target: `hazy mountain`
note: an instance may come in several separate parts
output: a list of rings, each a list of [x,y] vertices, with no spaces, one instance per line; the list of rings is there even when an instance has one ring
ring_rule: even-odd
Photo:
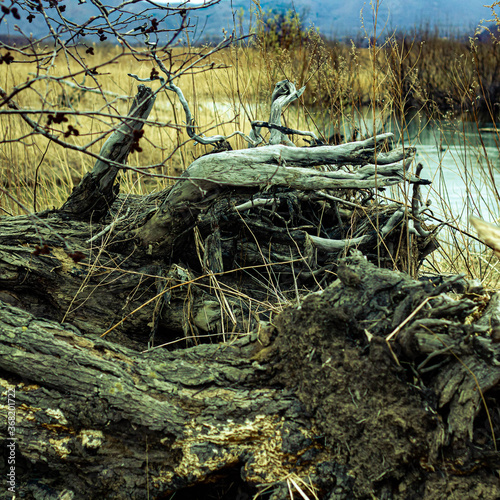
[[[402,31],[408,31],[425,26],[439,28],[441,34],[455,33],[472,33],[475,27],[483,20],[492,18],[491,11],[483,6],[485,0],[382,0],[379,5],[377,30],[379,34],[391,32],[396,29]],[[262,11],[286,11],[292,9],[302,15],[306,26],[313,24],[327,37],[354,37],[364,33],[363,26],[371,35],[374,14],[367,0],[274,0],[261,0],[260,4]],[[222,0],[219,4],[208,9],[193,11],[190,16],[193,23],[197,25],[195,39],[215,38],[221,35],[223,28],[231,32],[234,27],[248,29],[250,25],[255,26],[255,13],[257,9],[253,0]],[[18,2],[21,19],[17,20],[11,15],[6,16],[0,28],[0,34],[17,34],[16,25],[27,35],[39,36],[46,33],[47,29],[40,15],[35,12],[35,17],[30,24],[26,18],[30,12],[23,1]],[[65,17],[76,23],[81,24],[97,13],[95,7],[88,1],[80,5],[76,0],[69,0],[60,3],[66,5]],[[151,6],[146,0],[127,6],[131,26],[133,26],[133,15]],[[150,14],[162,20],[162,13],[156,9],[151,9]],[[103,0],[104,5],[118,5],[120,0]],[[169,27],[175,26],[175,21],[170,17]]]

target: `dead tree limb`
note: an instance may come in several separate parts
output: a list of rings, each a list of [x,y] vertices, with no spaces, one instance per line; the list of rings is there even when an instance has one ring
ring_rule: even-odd
[[[173,228],[188,221],[194,221],[196,214],[196,203],[212,199],[224,189],[236,187],[240,189],[249,188],[263,188],[268,189],[273,186],[308,191],[327,189],[366,189],[393,185],[406,181],[418,181],[406,172],[415,152],[413,148],[397,149],[385,154],[376,156],[378,165],[365,165],[352,172],[338,170],[325,172],[311,168],[320,165],[364,164],[374,160],[375,144],[381,145],[383,141],[392,138],[392,134],[383,134],[374,138],[338,146],[327,146],[312,148],[298,148],[279,145],[262,148],[226,152],[200,157],[187,169],[176,184],[168,193],[160,208],[146,224],[137,230],[136,235],[144,246],[159,245],[168,252],[177,232]]]
[[[127,116],[116,130],[112,133],[103,146],[100,153],[101,157],[111,160],[114,164],[98,160],[91,172],[87,173],[80,183],[73,191],[61,208],[61,212],[83,220],[98,220],[107,213],[119,191],[119,185],[114,183],[119,170],[115,164],[126,164],[128,156],[133,147],[138,145],[141,136],[140,132],[154,104],[155,98],[151,89],[141,84]]]

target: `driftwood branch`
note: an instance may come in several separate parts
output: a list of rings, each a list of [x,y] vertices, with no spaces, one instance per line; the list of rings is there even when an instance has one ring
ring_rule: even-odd
[[[303,136],[310,137],[318,144],[318,139],[316,135],[311,131],[302,131],[262,121],[251,121],[252,130],[258,129],[259,133],[254,131],[255,135],[260,135],[260,128],[267,128],[272,130],[276,130],[280,131],[284,135],[299,135]]]
[[[271,97],[271,107],[270,116],[268,122],[271,126],[271,133],[269,141],[269,145],[275,145],[283,143],[289,146],[295,146],[287,137],[281,128],[281,116],[285,108],[292,102],[299,98],[305,90],[305,86],[297,90],[294,84],[287,80],[283,80],[277,83]],[[263,140],[260,134],[261,126],[257,125],[252,125],[252,130],[249,135],[251,139],[248,144],[249,147],[254,147],[254,144],[259,144]]]
[[[179,216],[185,221],[196,216],[196,204],[214,197],[223,190],[233,187],[242,188],[263,188],[268,189],[274,186],[306,191],[315,191],[325,189],[367,189],[392,185],[405,181],[421,181],[407,174],[408,167],[415,152],[414,148],[396,149],[384,154],[377,155],[376,145],[381,147],[384,141],[392,138],[392,134],[382,134],[374,138],[337,146],[323,146],[312,148],[298,148],[279,145],[260,148],[226,152],[200,157],[187,169],[173,188],[167,194],[163,203],[154,216],[143,226],[137,230],[137,236],[145,246],[154,245],[171,245],[172,224],[177,225]],[[352,172],[347,172],[339,169],[334,171],[323,171],[310,168],[321,165],[362,165],[371,162],[377,163],[360,167]]]

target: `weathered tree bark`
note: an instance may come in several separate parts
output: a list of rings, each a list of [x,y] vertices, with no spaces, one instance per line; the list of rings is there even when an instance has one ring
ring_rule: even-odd
[[[163,496],[176,491],[181,498],[203,498],[216,491],[236,499],[231,483],[250,495],[274,482],[275,498],[288,498],[285,479],[304,480],[320,498],[364,498],[370,494],[406,498],[410,490],[420,498],[439,498],[442,476],[450,476],[471,499],[478,490],[479,477],[486,498],[496,498],[500,492],[500,483],[493,470],[500,464],[492,436],[500,428],[500,418],[491,406],[500,374],[500,346],[489,337],[487,326],[464,321],[478,306],[467,295],[481,290],[468,288],[456,301],[444,292],[468,284],[453,277],[438,287],[413,280],[404,274],[378,268],[358,256],[341,261],[338,280],[321,293],[308,296],[299,308],[291,306],[273,319],[273,324],[231,343],[204,345],[178,351],[153,350],[142,354],[76,330],[73,326],[40,319],[2,302],[0,332],[2,386],[15,396],[15,426],[18,492],[38,498],[42,488],[49,499],[65,492],[75,498],[142,498]],[[388,343],[384,340],[400,325],[400,331]],[[490,321],[500,321],[496,312],[489,311]],[[184,490],[195,485],[205,485],[201,491]],[[489,405],[491,429],[484,414]],[[2,417],[7,417],[8,407],[1,406]]]
[[[141,354],[92,336],[82,337],[74,327],[36,318],[15,308],[2,304],[2,317],[0,321],[1,367],[10,377],[2,380],[2,387],[15,388],[17,453],[19,469],[26,467],[24,477],[18,477],[21,491],[34,493],[45,484],[55,495],[65,489],[74,492],[77,498],[155,498],[229,472],[236,467],[244,467],[243,482],[259,484],[277,481],[296,467],[295,459],[306,451],[318,448],[301,404],[292,394],[284,395],[280,389],[270,385],[264,368],[249,359],[254,348],[249,337],[227,346],[208,345],[172,353],[157,351]],[[40,467],[48,471],[43,481],[32,481]],[[308,461],[300,468],[308,473],[312,464]],[[15,374],[28,382],[15,383]]]
[[[101,152],[113,162],[99,162],[60,210],[0,220],[0,361],[2,388],[15,391],[15,421],[18,492],[36,498],[54,498],[64,493],[75,498],[160,498],[175,492],[178,498],[205,498],[215,487],[220,495],[252,494],[273,483],[273,499],[289,498],[288,487],[312,488],[319,498],[405,497],[418,486],[420,498],[439,498],[442,475],[469,474],[455,486],[477,497],[477,478],[493,499],[500,490],[497,478],[490,472],[498,463],[495,435],[500,435],[498,414],[489,410],[498,393],[498,344],[489,329],[500,323],[496,307],[490,306],[480,323],[474,321],[482,290],[461,290],[457,300],[446,294],[455,286],[467,286],[463,280],[449,279],[436,288],[384,267],[412,269],[434,248],[432,233],[420,219],[418,188],[411,206],[370,203],[377,189],[403,182],[424,183],[408,172],[414,149],[390,150],[390,134],[343,145],[302,148],[280,145],[284,138],[276,111],[292,99],[296,87],[279,83],[270,120],[274,145],[208,155],[195,160],[174,186],[144,198],[115,195],[116,161],[124,161],[152,105],[151,93],[143,87],[122,127]],[[342,259],[355,247],[368,257]],[[146,350],[154,344],[166,343],[170,349]],[[10,417],[11,407],[0,402],[0,411]],[[7,441],[10,426],[0,428]],[[304,290],[317,291],[303,300]]]

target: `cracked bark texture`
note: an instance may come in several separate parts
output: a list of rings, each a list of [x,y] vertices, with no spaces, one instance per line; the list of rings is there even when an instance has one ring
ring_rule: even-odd
[[[254,332],[227,343],[207,344],[170,352],[163,349],[138,352],[78,330],[72,325],[41,319],[6,303],[0,303],[1,387],[15,392],[19,492],[38,498],[42,488],[55,498],[64,492],[76,498],[130,498],[165,497],[177,491],[181,498],[200,498],[214,491],[229,495],[231,481],[251,495],[273,483],[273,498],[288,498],[286,478],[306,480],[320,498],[365,498],[369,494],[406,498],[410,491],[417,498],[440,498],[443,477],[466,495],[478,495],[478,485],[493,498],[500,493],[500,484],[494,471],[500,462],[492,439],[500,431],[500,420],[494,410],[498,392],[500,350],[487,325],[499,320],[493,306],[475,323],[467,320],[484,302],[481,288],[460,278],[450,278],[438,286],[416,281],[401,273],[378,268],[359,255],[340,261],[339,279],[320,292],[306,296],[300,307],[290,306]],[[404,323],[397,336],[386,342],[387,336]],[[7,407],[1,405],[2,423],[7,423]]]

